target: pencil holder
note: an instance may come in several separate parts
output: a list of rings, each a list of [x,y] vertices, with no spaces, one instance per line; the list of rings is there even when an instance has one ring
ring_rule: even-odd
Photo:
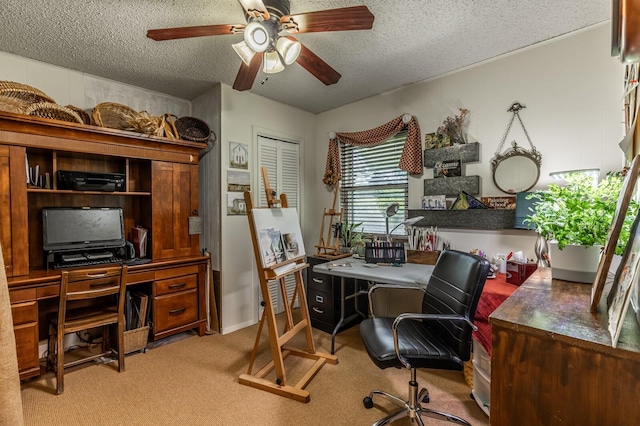
[[[430,265],[435,265],[440,255],[440,251],[411,250],[406,250],[406,257],[407,263],[423,264]]]
[[[404,243],[400,242],[395,243],[379,242],[366,243],[365,248],[365,263],[394,263],[398,264],[405,263],[405,256]]]

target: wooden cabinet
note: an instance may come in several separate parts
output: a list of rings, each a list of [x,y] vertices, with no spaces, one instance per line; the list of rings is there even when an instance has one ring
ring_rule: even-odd
[[[35,289],[23,290],[10,291],[11,308],[18,358],[18,366],[20,374],[20,378],[23,379],[39,375],[40,371],[39,364],[38,339],[38,306]]]
[[[0,145],[0,241],[3,251],[6,273],[8,277],[27,274],[29,270],[28,247],[27,235],[24,231],[27,227],[27,197],[25,181],[25,149],[21,147],[16,147],[5,145]],[[20,181],[20,185],[12,185],[16,181]],[[0,144],[2,140],[0,135]]]
[[[197,184],[198,180],[198,167],[193,165],[154,161],[151,170],[152,181],[151,186],[152,194],[152,228],[154,232],[154,237],[152,243],[152,254],[154,259],[163,259],[199,255],[199,235],[190,235],[188,223],[190,216],[196,216],[198,212]]]
[[[605,307],[606,297],[602,298],[597,315],[590,312],[591,285],[552,279],[550,268],[540,268],[491,314],[492,335],[490,407],[490,420],[492,425],[612,425],[635,424],[640,416],[640,406],[636,403],[640,388],[640,328],[630,308],[627,315],[617,347],[613,348],[607,326],[608,321]]]
[[[189,232],[189,218],[198,215],[198,154],[206,143],[169,139],[124,131],[4,112],[0,112],[0,237],[12,299],[21,378],[38,375],[38,340],[47,330],[38,319],[55,308],[55,298],[59,289],[59,271],[48,270],[47,259],[42,250],[42,209],[46,207],[117,207],[122,208],[126,238],[131,240],[130,229],[138,224],[148,229],[148,256],[153,262],[130,267],[129,285],[139,285],[152,296],[153,337],[158,338],[194,328],[203,336],[206,323],[205,278],[206,258],[199,253],[199,236]],[[72,190],[59,186],[56,177],[59,171],[91,173],[112,173],[124,176],[124,190],[113,191],[107,188]],[[28,168],[41,177],[37,185],[27,183]],[[33,292],[30,298],[24,298],[23,291]]]
[[[156,280],[153,285],[153,299],[154,337],[161,337],[181,330],[193,328],[200,317],[200,308],[198,302],[199,273],[202,274],[198,266],[172,268],[156,272]]]

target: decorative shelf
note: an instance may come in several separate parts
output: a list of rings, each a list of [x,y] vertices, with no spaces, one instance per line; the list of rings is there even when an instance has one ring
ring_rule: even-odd
[[[485,209],[451,210],[409,210],[408,211],[408,218],[421,216],[425,217],[414,225],[427,227],[432,226],[442,228],[479,229],[485,230],[506,229],[514,229],[515,221],[515,210]]]
[[[428,168],[434,166],[436,161],[442,161],[460,159],[462,163],[476,162],[479,161],[479,142],[472,142],[474,143],[461,144],[440,148],[424,149],[424,167]]]
[[[450,197],[459,195],[461,191],[463,191],[471,195],[476,195],[480,194],[480,176],[453,176],[451,177],[447,177],[428,179],[424,179],[424,188],[423,195],[445,195]]]

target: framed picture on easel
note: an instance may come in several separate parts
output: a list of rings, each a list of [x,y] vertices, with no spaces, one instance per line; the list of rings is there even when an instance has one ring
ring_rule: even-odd
[[[627,310],[630,303],[630,296],[640,277],[640,216],[637,216],[634,222],[630,237],[621,262],[615,276],[611,290],[607,298],[608,326],[612,341],[612,346],[616,347]]]
[[[627,172],[617,203],[616,209],[614,215],[602,255],[601,255],[591,293],[591,312],[597,312],[602,295],[606,280],[617,245],[618,240],[628,211],[631,199],[635,190],[638,177],[640,173],[640,156],[636,156]],[[630,240],[628,244],[632,244]]]

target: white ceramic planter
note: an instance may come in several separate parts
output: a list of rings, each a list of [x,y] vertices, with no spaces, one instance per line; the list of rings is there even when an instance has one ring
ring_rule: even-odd
[[[591,246],[569,245],[565,246],[563,250],[559,250],[557,243],[553,241],[549,243],[552,274],[552,278],[570,281],[586,283],[593,283],[598,265],[601,251],[601,246]]]

